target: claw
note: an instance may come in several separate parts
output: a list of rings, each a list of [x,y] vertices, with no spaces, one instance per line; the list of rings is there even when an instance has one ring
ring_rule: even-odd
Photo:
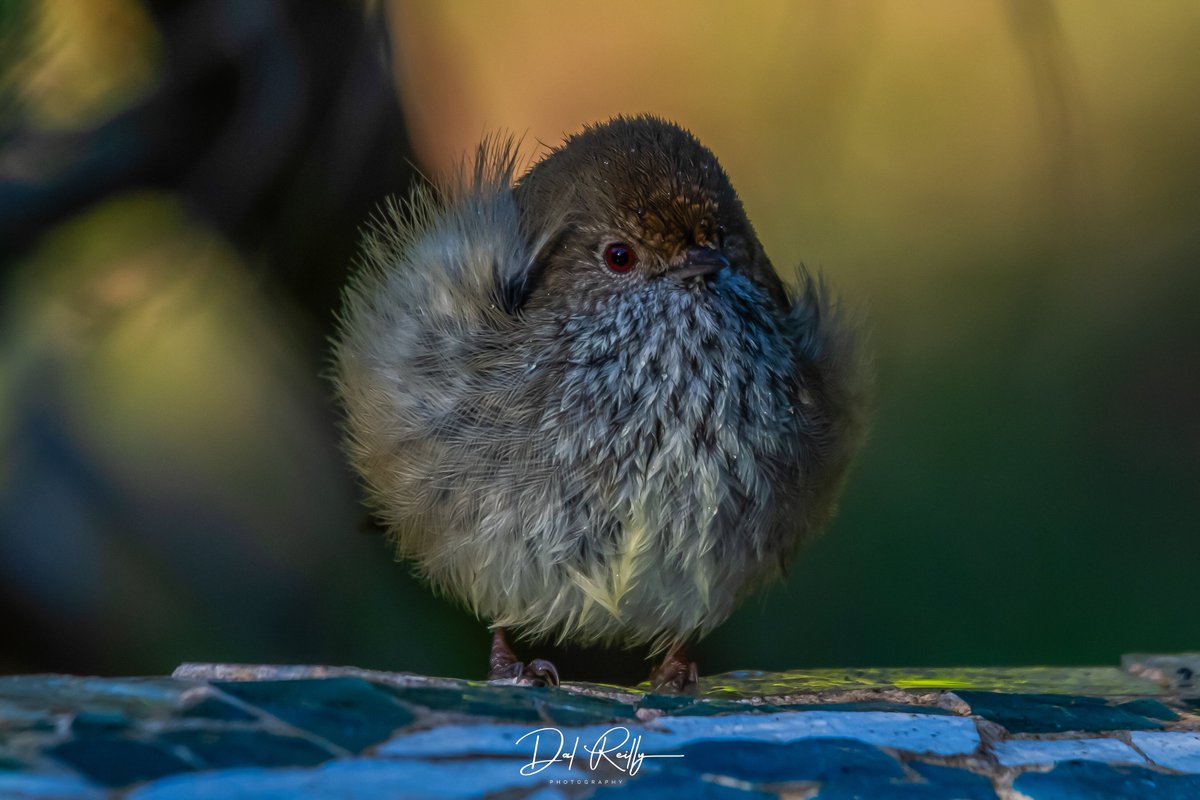
[[[662,663],[651,674],[649,680],[653,692],[670,694],[693,693],[698,689],[698,665],[688,659],[684,646],[678,645],[669,652]]]
[[[502,681],[516,685],[543,687],[548,686],[557,687],[560,683],[559,675],[555,666],[549,661],[542,659],[535,659],[527,663],[519,661],[506,640],[503,628],[495,627],[491,652],[488,680]]]
[[[556,668],[553,663],[547,660],[538,658],[531,661],[525,666],[522,675],[535,681],[539,680],[543,682],[536,685],[548,685],[554,687],[559,686],[560,682],[559,676]]]

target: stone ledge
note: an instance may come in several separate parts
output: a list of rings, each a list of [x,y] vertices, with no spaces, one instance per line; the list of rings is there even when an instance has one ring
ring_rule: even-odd
[[[345,667],[184,664],[169,678],[95,678],[39,675],[0,678],[0,797],[56,798],[349,797],[473,797],[494,794],[535,798],[674,797],[933,798],[1200,797],[1200,707],[1191,678],[1197,655],[1126,657],[1126,668],[1006,668],[1002,669],[743,671],[703,678],[695,696],[646,695],[641,688],[583,684],[538,689]],[[586,746],[608,752],[589,766]],[[561,745],[576,758],[550,760]]]

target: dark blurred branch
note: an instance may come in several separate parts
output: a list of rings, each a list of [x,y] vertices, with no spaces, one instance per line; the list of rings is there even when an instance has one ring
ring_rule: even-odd
[[[30,247],[44,230],[108,196],[146,186],[181,193],[199,216],[225,233],[268,277],[268,282],[308,312],[314,322],[310,334],[322,335],[353,253],[359,224],[385,195],[403,191],[411,177],[411,153],[399,104],[392,83],[383,20],[347,3],[288,3],[277,0],[199,0],[192,2],[155,4],[151,9],[162,39],[166,65],[154,93],[93,130],[49,133],[19,126],[6,137],[0,153],[0,251],[12,257]]]

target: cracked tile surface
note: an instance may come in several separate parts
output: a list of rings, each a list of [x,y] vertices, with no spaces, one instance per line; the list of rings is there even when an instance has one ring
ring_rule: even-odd
[[[648,695],[636,688],[584,684],[531,688],[345,668],[185,664],[170,678],[77,678],[66,676],[0,677],[0,796],[17,798],[169,798],[480,797],[495,793],[524,798],[686,797],[743,798],[793,796],[829,799],[860,797],[921,800],[1012,797],[1013,790],[1036,800],[1072,797],[1200,796],[1200,718],[1192,689],[1167,668],[1149,669],[1145,664],[1175,664],[1181,656],[1138,660],[1136,674],[1115,669],[829,670],[775,673],[744,671],[704,678],[696,696]]]

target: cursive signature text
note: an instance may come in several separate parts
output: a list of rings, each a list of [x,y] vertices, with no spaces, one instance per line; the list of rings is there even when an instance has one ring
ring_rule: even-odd
[[[615,726],[601,733],[591,745],[583,744],[582,749],[587,755],[587,768],[594,771],[603,764],[607,764],[620,771],[632,776],[637,774],[646,758],[683,758],[682,754],[649,755],[641,752],[641,735],[633,736],[627,727]],[[533,736],[533,756],[529,763],[520,768],[521,775],[535,775],[556,762],[566,763],[568,770],[573,768],[581,747],[580,738],[575,736],[568,750],[567,738],[560,729],[545,727],[528,732],[516,740],[516,745]]]

